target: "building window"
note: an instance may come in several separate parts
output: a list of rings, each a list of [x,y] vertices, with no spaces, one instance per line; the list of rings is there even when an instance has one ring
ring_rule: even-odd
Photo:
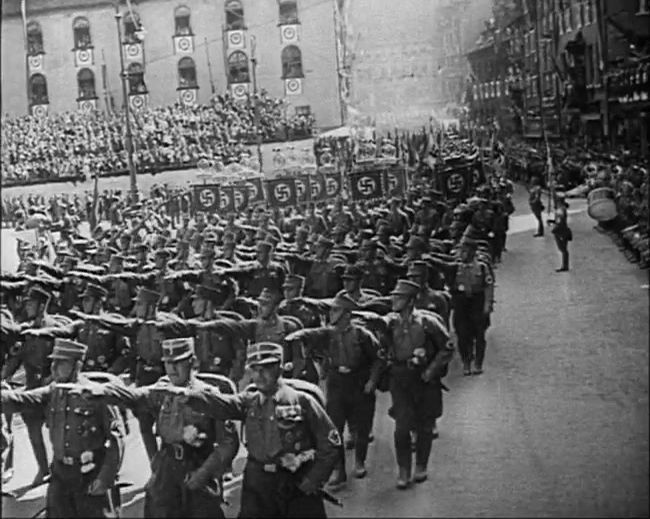
[[[298,19],[297,6],[297,0],[279,0],[279,21],[280,25],[289,24],[295,24],[299,23]]]
[[[248,59],[245,53],[241,51],[235,51],[228,57],[228,75],[230,83],[246,83],[250,82]]]
[[[35,21],[32,21],[27,24],[27,39],[28,55],[32,56],[33,55],[43,54],[44,52],[43,40],[42,31],[39,23]]]
[[[41,74],[35,74],[30,77],[29,83],[30,103],[32,105],[49,104],[47,85],[46,78]]]
[[[226,19],[226,30],[241,30],[245,29],[244,18],[244,12],[242,4],[239,0],[228,0],[225,5]]]
[[[140,43],[141,39],[138,37],[141,29],[141,24],[139,16],[137,13],[131,11],[125,15],[124,20],[124,42],[130,44]]]
[[[129,83],[129,95],[147,93],[147,89],[144,80],[144,69],[140,63],[131,63],[128,67],[127,71]]]
[[[85,49],[91,46],[92,42],[90,34],[90,28],[89,23],[87,19],[83,17],[76,17],[73,22],[74,49]]]
[[[293,45],[291,45],[284,48],[281,53],[282,69],[282,79],[293,78],[300,78],[304,77],[303,73],[301,53],[300,49]]]
[[[178,66],[179,88],[196,88],[197,86],[196,71],[195,64],[193,59],[189,57],[184,57],[179,61]]]
[[[190,9],[185,6],[180,6],[175,9],[174,18],[175,16],[175,36],[184,36],[191,35],[192,33],[190,22]]]
[[[310,105],[305,105],[301,106],[296,106],[295,109],[295,115],[298,116],[302,116],[307,117],[311,115],[311,110]]]
[[[77,76],[78,88],[79,99],[81,100],[96,99],[95,83],[95,79],[94,74],[89,68],[85,68],[80,70]]]

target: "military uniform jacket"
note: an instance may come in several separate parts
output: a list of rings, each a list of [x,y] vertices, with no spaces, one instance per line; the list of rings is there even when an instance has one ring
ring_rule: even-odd
[[[449,340],[449,334],[440,317],[425,310],[413,310],[412,314],[405,320],[399,313],[391,313],[382,318],[387,324],[388,339],[383,357],[401,366],[418,353],[423,353],[425,365],[433,366],[435,372],[439,375],[443,368],[451,359],[453,352],[453,345]]]
[[[108,404],[104,400],[91,397],[82,388],[92,394],[93,388],[99,385],[80,375],[78,382],[73,384],[59,384],[53,383],[40,388],[24,391],[2,390],[2,406],[4,412],[20,412],[30,407],[44,407],[46,422],[49,430],[54,460],[62,461],[66,458],[71,458],[78,463],[82,455],[87,451],[97,452],[103,450],[106,440],[113,436],[121,441],[124,435],[123,423],[116,407]]]
[[[451,290],[454,295],[462,295],[468,297],[479,294],[484,293],[487,288],[491,288],[494,282],[490,267],[484,262],[475,259],[469,263],[458,263],[456,267],[454,279],[451,285]]]
[[[341,446],[341,439],[336,428],[323,408],[311,395],[293,388],[280,379],[278,388],[274,395],[266,397],[256,389],[242,392],[236,395],[224,395],[212,388],[202,392],[192,392],[188,401],[188,406],[222,420],[232,419],[243,421],[246,428],[247,446],[249,458],[261,463],[281,463],[286,457],[314,450],[314,460],[306,464],[304,477],[318,487],[326,482],[338,458],[338,453]]]
[[[341,281],[340,274],[344,267],[343,265],[338,265],[331,259],[313,260],[306,277],[305,288],[305,294],[310,297],[319,298],[323,298],[332,297],[341,287]]]
[[[278,315],[290,315],[298,318],[305,328],[311,328],[320,326],[321,320],[318,311],[305,303],[299,298],[291,300],[283,300],[278,308]]]
[[[368,379],[377,382],[382,367],[382,363],[378,356],[379,344],[377,339],[371,332],[355,323],[351,323],[343,330],[331,326],[302,330],[299,334],[309,354],[327,357],[330,369],[344,373],[367,373]]]
[[[267,266],[257,265],[245,286],[246,294],[252,297],[258,297],[263,289],[267,288],[275,293],[281,293],[287,270],[282,264],[275,262],[270,262]]]

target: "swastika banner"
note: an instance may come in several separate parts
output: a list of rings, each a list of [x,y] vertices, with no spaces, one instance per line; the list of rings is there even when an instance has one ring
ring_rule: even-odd
[[[368,200],[382,198],[384,194],[383,185],[382,173],[380,170],[350,173],[349,177],[350,187],[352,199],[356,201],[361,200]]]
[[[297,190],[295,178],[278,178],[265,181],[268,200],[270,205],[274,207],[285,207],[298,205]]]
[[[298,203],[308,203],[311,199],[309,176],[307,175],[297,175],[295,178],[296,191]]]
[[[220,204],[220,186],[216,184],[205,184],[201,185],[193,185],[193,195],[194,210],[211,213],[215,213],[219,210]]]
[[[244,181],[235,183],[235,185],[240,186],[246,186],[248,191],[248,203],[254,204],[260,202],[264,202],[265,197],[262,180],[261,178],[249,178]]]
[[[467,166],[460,166],[462,167],[448,168],[442,170],[439,177],[441,185],[441,189],[447,198],[452,199],[464,199],[467,197],[471,180],[472,170]]]
[[[248,190],[246,186],[238,185],[232,185],[230,186],[222,186],[220,189],[220,210],[226,212],[237,212],[245,209],[248,203]]]
[[[342,178],[340,172],[334,173],[326,173],[323,175],[324,179],[325,191],[324,200],[325,198],[329,199],[337,197],[341,194],[342,188]]]
[[[383,171],[383,177],[386,196],[394,196],[403,195],[407,189],[407,184],[406,171],[402,168],[393,168]]]
[[[311,189],[310,196],[310,200],[313,202],[318,202],[323,200],[327,197],[325,176],[321,173],[310,174],[310,185]]]

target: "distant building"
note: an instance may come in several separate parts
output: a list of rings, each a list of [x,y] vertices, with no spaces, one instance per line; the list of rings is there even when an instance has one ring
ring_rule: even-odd
[[[229,91],[237,98],[253,92],[254,74],[259,89],[265,89],[270,95],[287,99],[293,112],[312,112],[319,127],[337,126],[340,122],[333,10],[332,3],[321,0],[54,0],[25,0],[25,13],[21,12],[21,0],[3,0],[1,26],[2,112],[15,115],[52,113],[64,111],[121,108],[122,101],[116,8],[121,15],[119,26],[128,79],[128,96],[131,107],[168,105],[178,101],[184,103],[207,103],[213,93]],[[251,60],[253,39],[255,43],[256,71]]]

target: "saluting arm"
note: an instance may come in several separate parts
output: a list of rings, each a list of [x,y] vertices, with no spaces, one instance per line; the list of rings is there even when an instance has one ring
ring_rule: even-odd
[[[310,356],[310,354],[322,354],[326,353],[332,331],[329,327],[320,327],[316,328],[301,329],[293,332],[285,337],[285,343],[299,342],[303,346],[306,358]]]
[[[196,391],[186,391],[183,393],[187,395],[187,405],[196,411],[204,413],[218,420],[245,420],[247,407],[246,398],[246,393],[240,393],[233,395],[220,393],[216,388],[211,387]]]
[[[3,389],[1,393],[2,413],[17,413],[29,408],[37,408],[46,405],[49,399],[52,389],[52,385],[49,385],[38,388],[29,390],[21,390]]]

